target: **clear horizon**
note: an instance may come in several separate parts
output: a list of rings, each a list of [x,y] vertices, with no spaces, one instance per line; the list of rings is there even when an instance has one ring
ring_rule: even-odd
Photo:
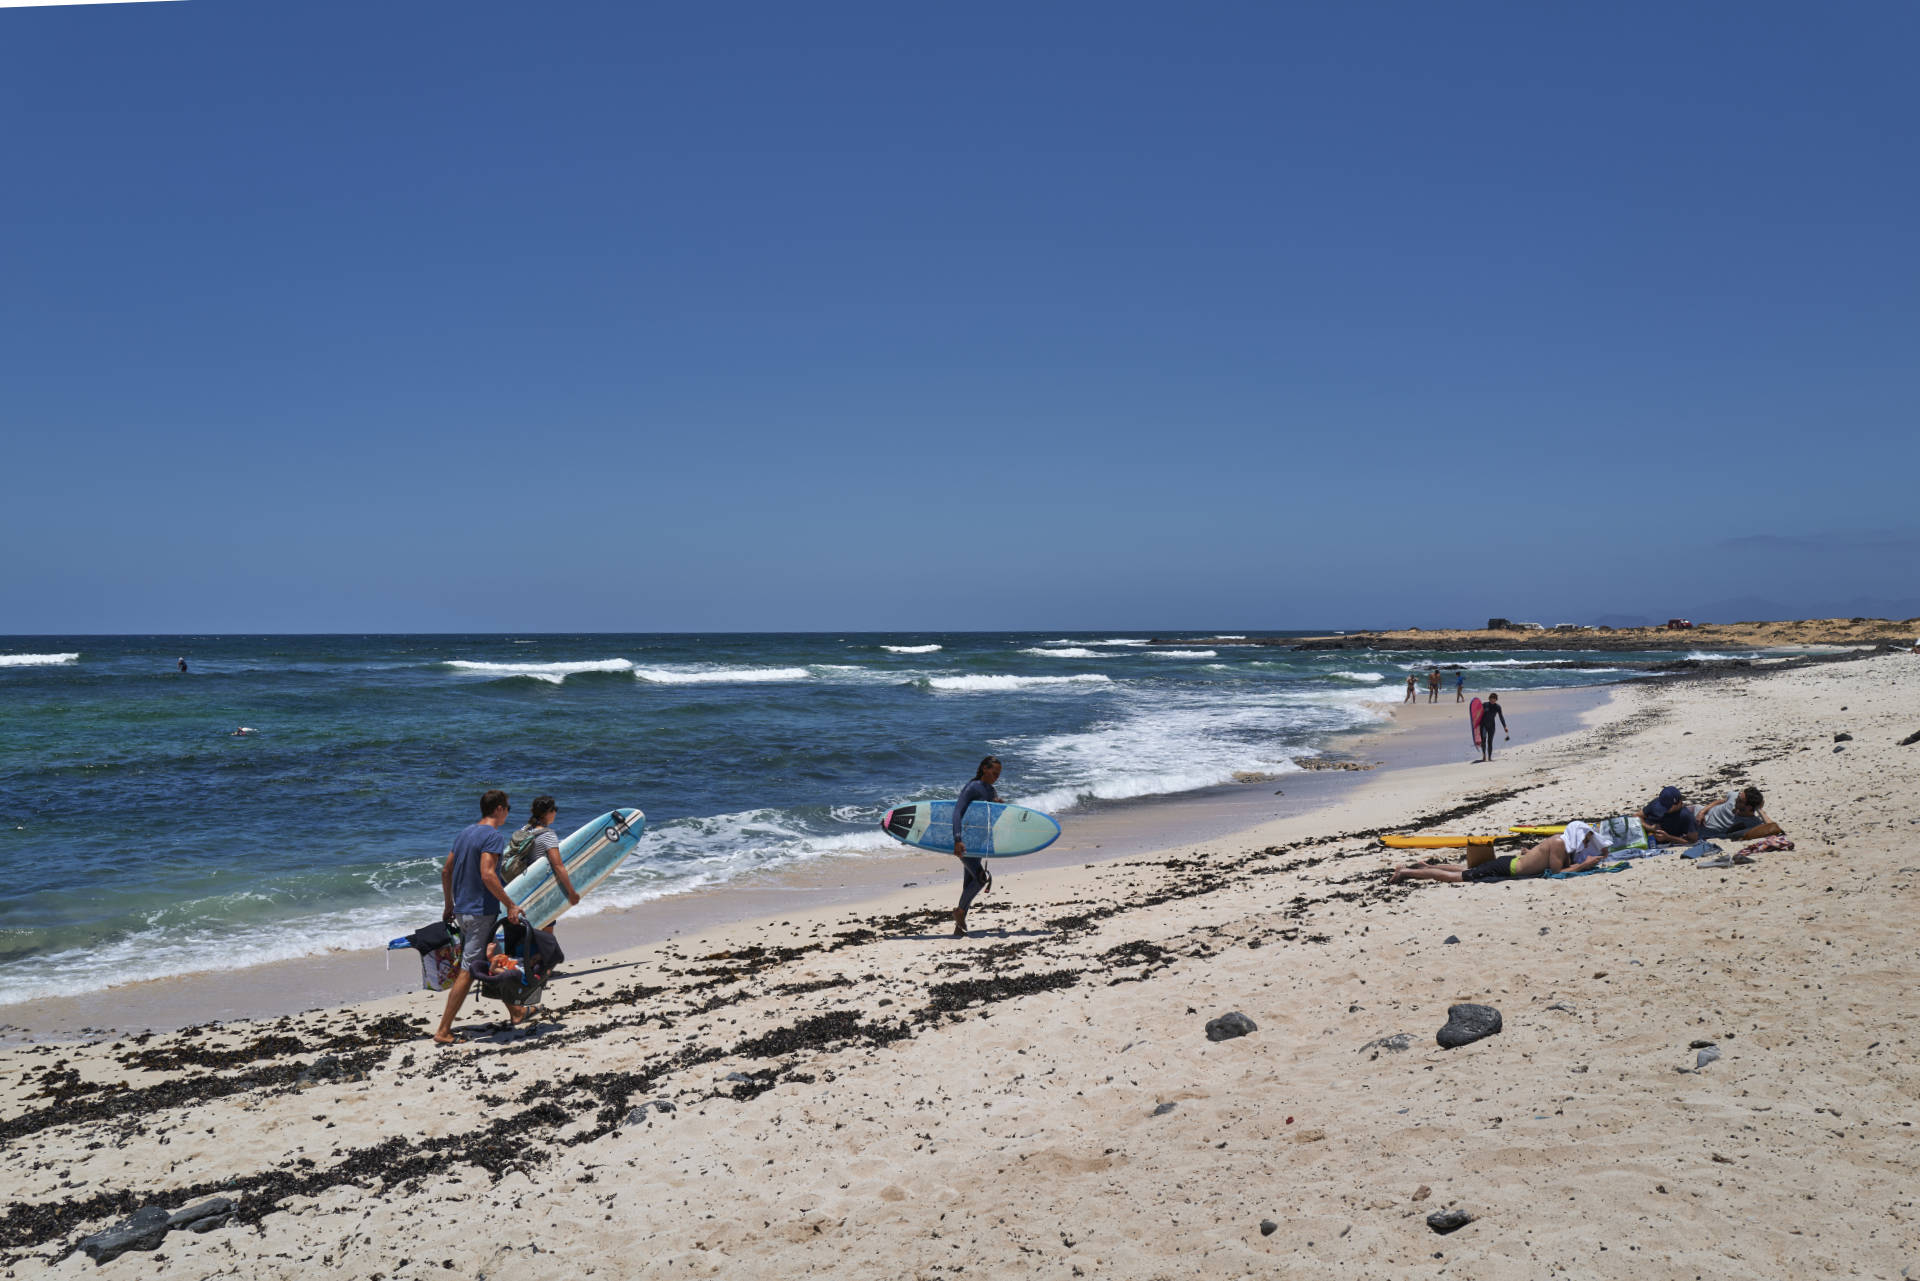
[[[1126,613],[1246,618],[1228,630],[1294,630],[1299,616],[1478,627],[1491,615],[1560,621],[1920,616],[1920,520],[1911,506],[1920,351],[1920,180],[1903,123],[1920,115],[1916,8],[1552,11],[1231,7],[1181,15],[1151,5],[918,12],[867,4],[663,12],[597,0],[544,11],[502,1],[195,3],[0,8],[0,88],[13,122],[0,353],[0,428],[12,483],[0,520],[10,578],[0,633],[48,635],[1093,630]]]

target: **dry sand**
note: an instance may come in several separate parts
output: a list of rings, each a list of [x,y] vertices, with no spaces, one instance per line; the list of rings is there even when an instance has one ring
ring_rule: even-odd
[[[969,941],[945,941],[920,889],[871,907],[734,925],[572,968],[541,1031],[436,1052],[419,1034],[439,999],[423,992],[344,1010],[90,1046],[32,1046],[0,1052],[0,1242],[11,1276],[96,1274],[73,1243],[142,1203],[176,1206],[225,1190],[241,1204],[236,1223],[105,1263],[99,1275],[172,1277],[687,1276],[1013,1276],[1899,1277],[1920,1270],[1913,895],[1920,884],[1920,820],[1911,799],[1920,724],[1920,658],[1889,653],[1853,663],[1618,690],[1582,733],[1518,746],[1489,765],[1451,763],[1369,777],[1332,806],[1225,839],[1115,862],[1002,876]],[[1718,872],[1666,857],[1574,881],[1390,887],[1380,831],[1483,828],[1634,810],[1666,782],[1701,800],[1751,780],[1800,848]],[[1498,1005],[1505,1031],[1459,1050],[1439,1050],[1433,1035],[1459,1000]],[[1259,1024],[1251,1036],[1210,1044],[1202,1024],[1237,1009]],[[1425,1215],[1454,1206],[1477,1217],[1447,1237],[1428,1230]],[[1696,1073],[1694,1041],[1715,1041],[1723,1057]]]

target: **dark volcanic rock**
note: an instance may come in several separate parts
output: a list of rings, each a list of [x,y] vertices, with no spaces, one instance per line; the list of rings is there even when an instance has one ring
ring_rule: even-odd
[[[1456,1048],[1500,1032],[1503,1026],[1500,1012],[1494,1007],[1478,1004],[1464,1003],[1450,1006],[1448,1021],[1437,1034],[1437,1043],[1444,1048]]]
[[[1427,1224],[1432,1231],[1442,1235],[1450,1233],[1474,1221],[1474,1216],[1464,1210],[1457,1209],[1435,1211],[1427,1217]]]
[[[1165,1102],[1156,1106],[1151,1115],[1154,1117],[1159,1117],[1173,1112],[1177,1108],[1177,1103],[1173,1102]]]
[[[1270,1236],[1273,1232],[1277,1230],[1278,1224],[1274,1221],[1270,1219],[1262,1219],[1259,1225],[1259,1230],[1263,1236]]]
[[[1850,733],[1841,732],[1835,734],[1833,741],[1837,743],[1842,742],[1852,741],[1853,737]]]
[[[1920,743],[1920,730],[1901,740],[1897,745],[1904,746],[1912,745],[1916,743]]]
[[[1460,941],[1457,935],[1449,935],[1442,942],[1448,945],[1458,944]]]
[[[128,1218],[112,1227],[83,1239],[80,1248],[98,1264],[103,1264],[130,1250],[152,1251],[159,1246],[170,1228],[171,1213],[162,1207],[150,1206],[136,1211]]]
[[[224,1197],[215,1197],[175,1212],[168,1219],[168,1229],[190,1228],[197,1232],[204,1232],[225,1223],[238,1207],[233,1201]]]
[[[1211,1042],[1219,1042],[1243,1036],[1257,1030],[1257,1026],[1246,1014],[1235,1011],[1208,1021],[1205,1026],[1206,1038]]]

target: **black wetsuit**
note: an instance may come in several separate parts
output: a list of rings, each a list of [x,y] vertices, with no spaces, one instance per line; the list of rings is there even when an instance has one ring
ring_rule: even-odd
[[[963,818],[968,808],[976,801],[998,802],[999,798],[994,787],[977,778],[967,782],[957,797],[953,817],[953,834],[956,845],[960,842]],[[963,866],[963,888],[958,909],[964,913],[978,894],[990,887],[991,877],[981,857],[965,856],[961,859]]]
[[[1484,753],[1487,758],[1491,759],[1493,748],[1493,731],[1496,719],[1504,732],[1507,728],[1501,706],[1496,702],[1489,701],[1483,704],[1480,716],[1480,728]]]

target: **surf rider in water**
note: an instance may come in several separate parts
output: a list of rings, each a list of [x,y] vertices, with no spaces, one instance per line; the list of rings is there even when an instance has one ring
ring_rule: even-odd
[[[989,755],[981,761],[973,779],[963,786],[957,798],[953,813],[954,854],[961,859],[963,870],[963,885],[959,903],[954,912],[955,926],[952,937],[966,937],[966,912],[976,896],[991,887],[991,877],[982,858],[968,856],[962,834],[962,823],[968,808],[976,801],[997,802],[1001,800],[994,786],[1002,771],[1002,764],[997,757]]]

